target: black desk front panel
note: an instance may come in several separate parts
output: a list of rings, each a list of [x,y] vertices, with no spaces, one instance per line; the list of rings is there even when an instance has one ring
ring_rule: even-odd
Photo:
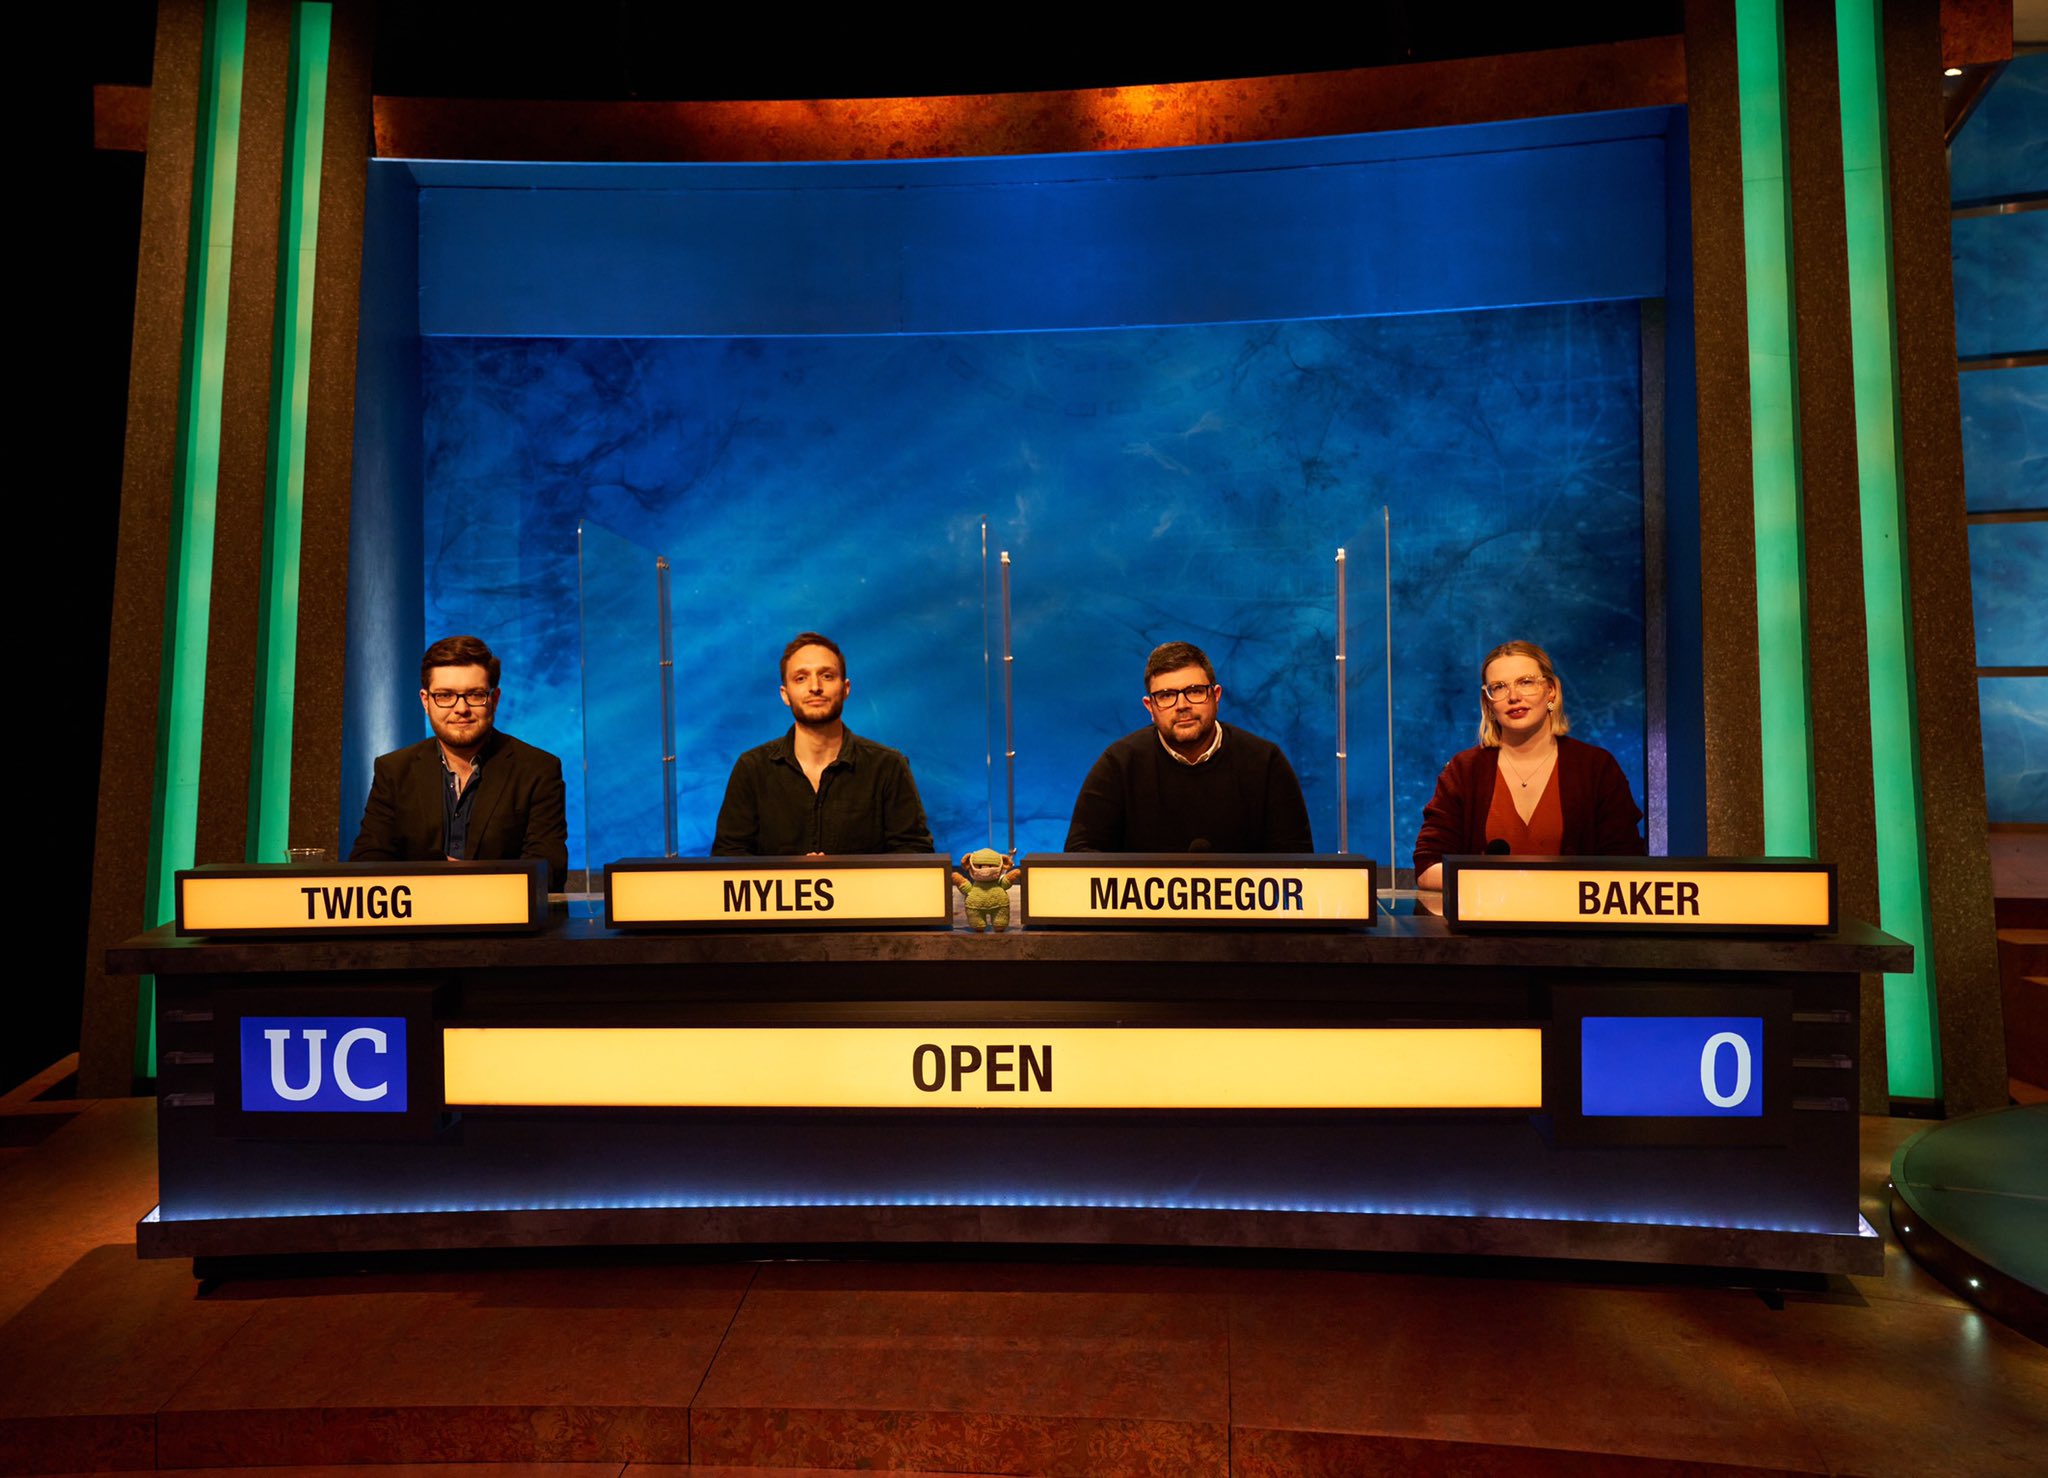
[[[966,1240],[1139,1242],[1486,1251],[1788,1267],[1863,1267],[1875,1245],[1856,1213],[1856,971],[1895,965],[1896,946],[1867,928],[1827,941],[1452,938],[1434,920],[1397,919],[1376,936],[1201,935],[1196,949],[1160,953],[1161,935],[1084,934],[629,937],[566,922],[535,939],[368,941],[320,951],[287,944],[137,941],[126,956],[158,974],[161,1206],[141,1231],[145,1253],[183,1255],[564,1242]],[[492,1108],[445,1113],[436,1090],[441,1027],[971,1027],[1004,1042],[1051,1027],[1542,1027],[1545,1083],[1541,1110],[1284,1110]],[[1679,1016],[1709,1022],[1732,1012],[1767,1022],[1752,1073],[1763,1110],[1744,1122],[1579,1114],[1577,1049],[1583,1017]],[[404,1112],[251,1114],[234,1071],[234,1023],[332,1019],[328,1051],[354,1018],[401,1023],[410,1051]],[[351,1048],[352,1081],[375,1075],[377,1041]]]

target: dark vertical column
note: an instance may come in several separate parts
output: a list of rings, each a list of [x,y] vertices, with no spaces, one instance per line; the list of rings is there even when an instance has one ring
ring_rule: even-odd
[[[1670,709],[1668,679],[1668,565],[1669,525],[1666,478],[1668,455],[1665,443],[1667,346],[1664,303],[1650,300],[1641,306],[1640,342],[1641,430],[1643,485],[1644,635],[1646,836],[1651,855],[1669,855]]]
[[[1846,917],[1869,920],[1879,917],[1861,529],[1836,27],[1833,0],[1784,0],[1784,22],[1798,394],[1817,857],[1838,865],[1841,909]],[[1861,986],[1862,1037],[1858,1057],[1861,1110],[1878,1114],[1889,1111],[1882,975],[1865,974]]]
[[[1955,355],[1955,330],[1938,12],[1914,0],[1886,4],[1883,37],[1899,388],[1901,464],[1906,491],[1905,546],[1909,563],[1913,676],[1917,698],[1932,962],[1944,1105],[1951,1114],[2003,1106],[2007,1091],[1989,861]]]
[[[297,710],[293,730],[290,834],[296,845],[335,845],[339,828],[337,782],[341,764],[357,344],[368,159],[372,148],[371,47],[375,7],[367,0],[338,0],[334,7],[320,185],[320,220],[315,275],[299,582]]]
[[[203,0],[161,0],[154,55],[116,565],[87,947],[79,1092],[87,1097],[124,1095],[132,1090],[137,981],[134,976],[109,976],[104,965],[105,950],[139,930],[144,920],[162,657],[165,592],[178,442],[180,377],[203,42]]]
[[[424,585],[422,509],[423,450],[419,289],[419,190],[405,164],[384,160],[371,167],[366,208],[356,378],[357,399],[348,560],[346,715],[338,801],[343,855],[354,839],[377,755],[423,737],[425,728],[417,698],[417,663],[426,643],[421,595]]]
[[[1667,131],[1666,196],[1667,225],[1664,333],[1664,419],[1666,540],[1665,617],[1667,828],[1671,855],[1696,856],[1707,852],[1702,664],[1699,471],[1689,153],[1683,116]]]
[[[252,0],[248,9],[236,170],[232,273],[230,278],[205,684],[206,737],[201,762],[195,860],[199,864],[246,860],[253,701],[258,679],[256,656],[268,461],[277,263],[291,20],[291,0]]]
[[[1732,0],[1689,0],[1685,7],[1699,478],[1700,563],[1707,845],[1719,855],[1759,855],[1763,850],[1762,759],[1759,738],[1756,578],[1742,171],[1735,21]]]

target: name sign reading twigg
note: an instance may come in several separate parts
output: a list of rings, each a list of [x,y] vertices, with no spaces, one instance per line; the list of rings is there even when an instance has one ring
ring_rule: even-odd
[[[414,933],[525,930],[541,928],[547,920],[545,861],[335,865],[211,866],[177,873],[177,932],[184,935],[314,935],[374,932]]]
[[[607,925],[616,928],[944,927],[950,924],[952,901],[948,859],[933,854],[817,858],[756,858],[619,861],[605,870]]]
[[[1023,859],[1026,918],[1034,926],[1103,925],[1174,928],[1195,924],[1282,928],[1371,927],[1376,917],[1376,867],[1371,860],[1347,856],[1248,855],[1195,853],[1174,855],[1034,854]]]
[[[1462,857],[1445,859],[1445,916],[1452,929],[1533,928],[1637,932],[1828,932],[1836,927],[1836,877],[1832,864],[1783,859],[1683,859],[1601,858],[1532,859]]]

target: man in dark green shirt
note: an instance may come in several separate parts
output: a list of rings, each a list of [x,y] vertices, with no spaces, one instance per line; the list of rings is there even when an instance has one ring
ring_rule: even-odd
[[[829,855],[934,852],[934,845],[907,761],[895,750],[860,738],[846,727],[841,716],[850,685],[841,648],[827,636],[804,631],[787,644],[782,657],[780,697],[795,720],[789,733],[741,754],[734,766],[716,825],[712,854],[722,856]]]

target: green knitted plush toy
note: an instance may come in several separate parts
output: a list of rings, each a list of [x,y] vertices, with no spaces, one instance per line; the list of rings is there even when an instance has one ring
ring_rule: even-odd
[[[976,932],[1008,930],[1011,903],[1008,886],[1020,877],[1020,872],[1010,866],[1011,858],[988,847],[963,855],[962,865],[966,873],[956,872],[951,874],[953,884],[965,894],[965,912],[970,925]]]

